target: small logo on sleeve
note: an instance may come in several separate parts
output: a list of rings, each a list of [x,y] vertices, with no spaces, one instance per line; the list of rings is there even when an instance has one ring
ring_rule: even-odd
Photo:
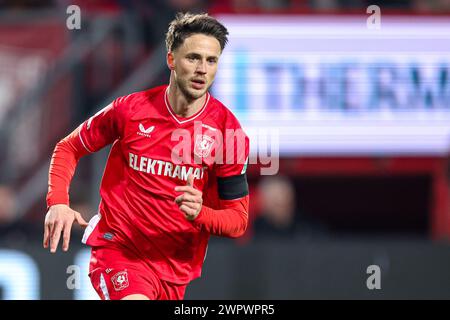
[[[248,156],[247,158],[244,165],[242,170],[241,173],[242,174],[246,173],[247,168],[248,164]]]
[[[122,290],[128,287],[129,285],[128,279],[127,270],[123,270],[125,271],[121,271],[115,274],[111,279],[112,282],[115,290],[118,291]]]
[[[108,232],[104,234],[103,237],[105,239],[111,241],[113,239],[114,235],[111,233]]]

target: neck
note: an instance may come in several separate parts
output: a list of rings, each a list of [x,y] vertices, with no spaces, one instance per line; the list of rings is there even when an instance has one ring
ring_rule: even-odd
[[[201,97],[197,99],[192,100],[187,98],[181,91],[176,84],[174,80],[171,79],[169,86],[168,93],[168,98],[170,106],[175,114],[181,117],[189,117],[195,114],[201,109],[205,102],[207,95],[205,94]]]

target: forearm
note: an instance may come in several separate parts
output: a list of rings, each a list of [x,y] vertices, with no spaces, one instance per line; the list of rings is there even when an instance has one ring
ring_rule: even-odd
[[[243,198],[235,200],[220,200],[220,208],[214,209],[203,205],[199,214],[193,223],[199,225],[208,232],[214,235],[235,238],[242,236],[246,230],[248,223],[248,196],[243,197]]]
[[[82,156],[88,153],[81,143],[78,134],[79,129],[78,128],[58,143],[55,148],[51,159],[49,173],[47,201],[47,207],[57,204],[69,204],[69,186],[75,172],[76,167],[79,160]]]

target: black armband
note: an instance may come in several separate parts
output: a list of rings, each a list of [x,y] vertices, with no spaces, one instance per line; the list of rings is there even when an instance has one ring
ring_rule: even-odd
[[[241,198],[249,194],[247,181],[246,174],[241,174],[243,175],[239,175],[227,177],[217,177],[218,189],[219,198],[223,200],[232,200],[236,199]]]

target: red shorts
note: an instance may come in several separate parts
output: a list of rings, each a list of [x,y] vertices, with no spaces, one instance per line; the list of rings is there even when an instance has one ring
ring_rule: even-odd
[[[102,300],[118,300],[132,294],[142,294],[146,296],[151,300],[182,300],[184,296],[187,284],[176,284],[159,279],[152,269],[136,256],[124,250],[113,247],[92,247],[89,271],[89,277],[94,288]]]

